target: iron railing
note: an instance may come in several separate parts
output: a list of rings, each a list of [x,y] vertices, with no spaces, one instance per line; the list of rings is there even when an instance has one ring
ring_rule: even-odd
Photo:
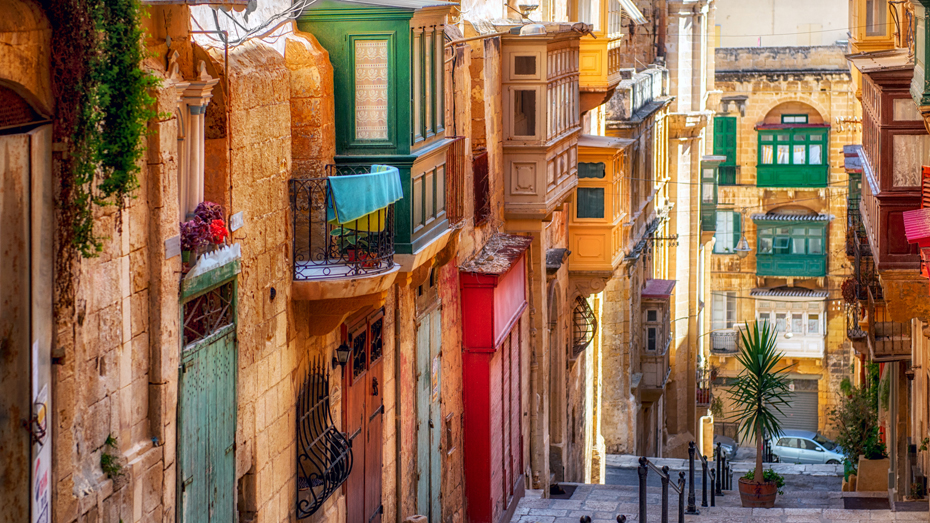
[[[697,384],[696,391],[696,405],[705,407],[710,405],[712,399],[712,395],[710,375],[702,368],[698,368],[696,372],[697,372],[696,380]]]
[[[332,198],[327,177],[315,178],[296,178],[290,180],[290,201],[292,213],[293,239],[293,277],[295,281],[304,281],[353,277],[383,273],[394,268],[394,208],[393,204],[373,215],[366,216],[350,224],[338,225],[327,220],[327,204]],[[370,173],[370,167],[329,165],[326,170],[329,176]]]
[[[647,477],[650,469],[659,475],[662,487],[661,508],[661,523],[668,523],[668,508],[669,486],[678,494],[678,523],[684,523],[685,508],[684,503],[684,494],[686,481],[684,472],[680,470],[677,485],[670,482],[669,466],[658,467],[645,457],[640,457],[638,470],[639,482],[639,521],[644,522],[648,521],[647,516]]]
[[[298,519],[304,519],[318,511],[328,497],[332,495],[348,478],[353,466],[353,455],[349,441],[344,434],[336,429],[331,416],[329,388],[329,374],[324,365],[325,360],[321,358],[312,363],[309,371],[300,389],[296,407],[297,445],[297,487],[296,510]]]
[[[739,348],[739,332],[736,328],[731,330],[724,330],[710,333],[711,341],[711,353],[719,353],[730,354],[738,352]]]
[[[866,317],[860,322],[867,325],[867,341],[872,361],[885,361],[903,358],[911,356],[911,322],[904,322],[894,321],[883,299],[880,284],[876,286],[868,286],[868,299],[866,307]]]

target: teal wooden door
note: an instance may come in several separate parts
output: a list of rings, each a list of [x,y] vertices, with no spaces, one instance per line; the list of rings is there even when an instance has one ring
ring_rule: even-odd
[[[225,523],[237,520],[234,512],[235,476],[236,391],[237,367],[235,325],[231,324],[220,329],[200,342],[193,344],[182,353],[180,373],[178,457],[179,461],[179,523]]]
[[[436,308],[421,316],[417,329],[417,461],[418,465],[417,480],[417,514],[427,516],[430,522],[441,522],[441,500],[440,496],[442,464],[440,451],[441,425],[441,337],[442,333],[441,308]]]

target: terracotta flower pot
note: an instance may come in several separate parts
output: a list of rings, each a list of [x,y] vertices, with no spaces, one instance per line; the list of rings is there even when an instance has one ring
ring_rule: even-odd
[[[750,508],[773,508],[778,492],[778,486],[773,482],[766,482],[761,484],[757,484],[745,478],[739,478],[739,490],[742,506]]]

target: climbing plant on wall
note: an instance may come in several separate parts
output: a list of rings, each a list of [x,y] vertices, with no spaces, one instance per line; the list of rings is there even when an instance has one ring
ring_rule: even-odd
[[[64,248],[71,247],[85,257],[95,256],[101,249],[106,232],[96,230],[94,223],[94,207],[113,205],[122,206],[139,184],[138,178],[148,120],[155,116],[153,99],[148,91],[157,85],[157,79],[140,68],[145,57],[140,19],[143,14],[139,0],[46,0],[46,10],[53,27],[53,89],[56,100],[54,140],[59,144],[61,189],[58,196],[60,245]]]

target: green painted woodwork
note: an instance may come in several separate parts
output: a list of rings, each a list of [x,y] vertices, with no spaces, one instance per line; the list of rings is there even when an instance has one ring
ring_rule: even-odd
[[[757,220],[757,254],[756,275],[763,276],[820,277],[826,276],[827,262],[826,247],[828,239],[826,222],[784,221],[773,221]]]
[[[604,218],[605,213],[604,208],[604,188],[579,187],[576,194],[578,199],[577,212],[577,218]]]
[[[768,129],[758,131],[757,187],[826,187],[828,182],[829,166],[828,156],[829,144],[829,134],[827,128],[817,128],[802,127],[798,128]]]
[[[223,265],[192,278],[182,280],[181,285],[181,293],[180,298],[183,302],[188,298],[201,293],[230,279],[241,272],[241,261],[237,259],[232,262]]]
[[[805,277],[821,277],[826,276],[826,255],[764,255],[758,254],[756,262],[756,276]]]
[[[930,20],[930,0],[918,0],[913,3],[915,11],[914,68],[914,74],[910,89],[912,97],[923,113],[930,111],[930,70],[927,65],[930,61]]]
[[[733,117],[718,116],[714,118],[714,133],[713,154],[717,156],[726,156],[727,159],[720,165],[718,173],[718,181],[719,185],[732,185],[736,184],[736,175],[737,127],[737,119]]]
[[[236,325],[230,325],[183,352],[181,359],[178,405],[178,523],[217,523],[235,521],[235,445],[236,423]]]
[[[716,240],[713,251],[714,254],[735,254],[735,249],[741,236],[741,217],[738,212],[730,211],[716,211],[716,232],[715,236]]]
[[[606,175],[606,164],[602,162],[590,163],[592,162],[578,162],[578,178],[581,179],[586,178],[603,179]]]
[[[701,167],[702,176],[701,183],[701,223],[702,231],[715,231],[717,226],[716,216],[716,212],[718,200],[717,169],[713,164],[702,162]]]
[[[417,513],[426,516],[429,521],[442,521],[440,498],[442,463],[440,448],[442,426],[440,401],[441,385],[441,341],[442,335],[441,308],[437,307],[421,317],[417,329],[417,375],[416,392],[417,426]]]
[[[395,204],[395,253],[413,255],[447,231],[450,225],[444,211],[431,219],[422,220],[414,215],[417,209],[444,209],[446,183],[425,189],[423,202],[413,202],[413,182],[424,171],[435,169],[437,155],[444,158],[452,140],[444,136],[444,75],[438,72],[444,59],[438,54],[444,40],[443,31],[431,28],[442,24],[442,17],[449,9],[444,7],[417,9],[415,0],[377,5],[329,0],[317,0],[298,19],[298,29],[312,33],[328,52],[334,69],[337,165],[361,165],[384,164],[399,168],[405,198]],[[388,91],[387,140],[356,140],[355,75],[355,42],[363,40],[385,40],[388,47]],[[415,38],[425,26],[433,37],[432,67],[427,67],[426,60],[431,58],[425,47],[429,38]]]

